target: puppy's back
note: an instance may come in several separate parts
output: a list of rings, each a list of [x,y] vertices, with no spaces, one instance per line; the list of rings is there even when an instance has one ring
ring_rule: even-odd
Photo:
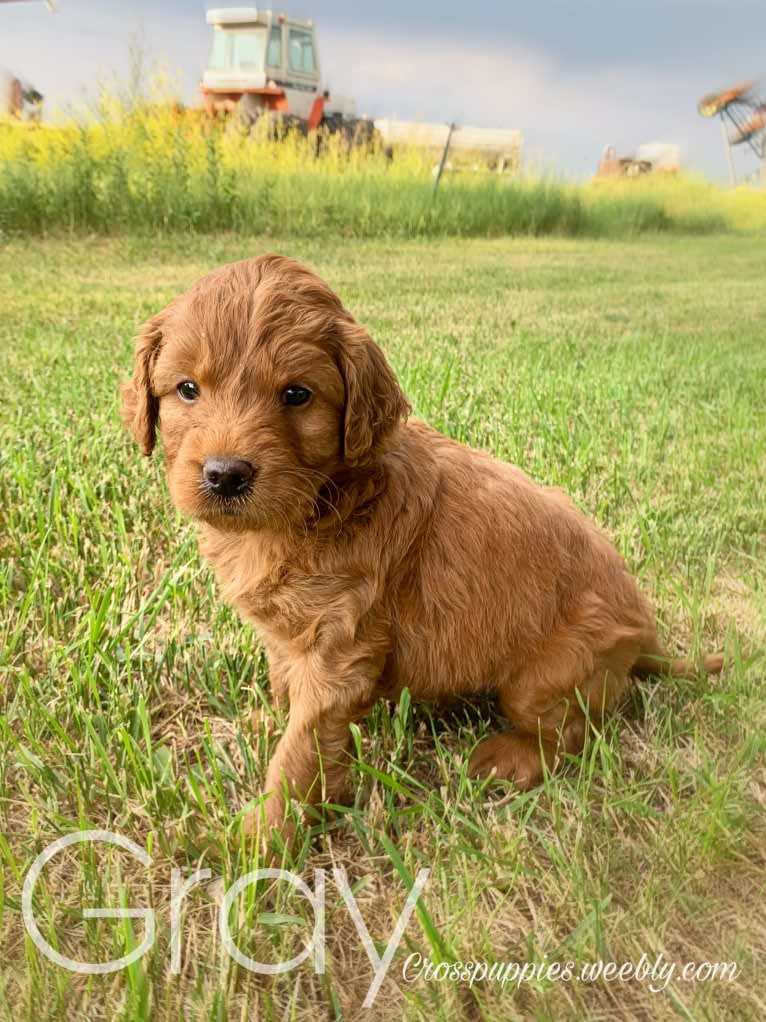
[[[428,519],[420,522],[419,538],[411,546],[390,601],[398,628],[396,663],[404,683],[423,696],[443,690],[445,673],[453,691],[473,690],[489,686],[498,675],[526,662],[560,629],[585,611],[605,629],[613,619],[616,628],[651,629],[652,614],[625,564],[604,533],[580,512],[563,491],[538,486],[520,469],[458,443],[415,421],[406,427],[402,441],[411,475],[410,486],[416,490],[425,478],[433,481]]]

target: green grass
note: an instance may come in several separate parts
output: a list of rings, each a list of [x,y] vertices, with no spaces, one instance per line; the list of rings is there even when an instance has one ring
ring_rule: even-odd
[[[333,241],[182,236],[11,242],[0,249],[0,515],[0,701],[0,1017],[7,1019],[429,1019],[760,1019],[764,1017],[764,709],[766,438],[766,353],[762,241],[734,235],[695,239],[653,236],[627,243],[551,240]],[[562,486],[608,529],[657,608],[662,630],[675,649],[727,650],[728,665],[719,679],[640,684],[626,707],[568,768],[525,796],[466,780],[469,750],[497,722],[485,708],[464,708],[443,720],[425,706],[378,707],[356,733],[356,802],[313,843],[307,832],[294,869],[312,883],[314,867],[344,866],[380,954],[405,903],[405,881],[430,866],[430,881],[372,1011],[359,1010],[373,973],[339,894],[327,883],[327,973],[316,977],[308,963],[283,976],[254,977],[222,954],[215,913],[222,888],[252,867],[235,839],[237,814],[259,791],[280,717],[269,709],[267,671],[258,639],[217,597],[212,576],[197,556],[193,528],[169,506],[160,461],[144,461],[118,424],[116,386],[131,371],[131,336],[139,322],[212,266],[271,248],[307,261],[330,281],[387,352],[419,414],[448,434],[517,462],[540,481]],[[549,962],[608,960],[737,961],[737,982],[673,982],[657,994],[642,983],[532,981],[521,985],[403,982],[401,965],[414,950],[435,960]],[[20,885],[33,858],[54,838],[79,828],[115,830],[152,852],[150,871],[128,857],[73,848],[50,864],[34,898],[41,929],[65,954],[105,961],[142,940],[142,920],[82,922],[81,905],[151,904],[157,909],[158,944],[129,970],[109,976],[75,976],[43,959],[25,933],[20,916]],[[307,904],[282,889],[243,903],[239,943],[249,955],[273,960],[299,953],[312,921]],[[168,931],[171,870],[210,867],[217,880],[189,894],[179,976],[170,975]]]

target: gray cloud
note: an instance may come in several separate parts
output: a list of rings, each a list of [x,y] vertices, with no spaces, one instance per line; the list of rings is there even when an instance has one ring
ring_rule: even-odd
[[[592,70],[618,63],[636,63],[645,68],[688,68],[708,64],[714,72],[741,74],[741,68],[750,64],[752,74],[765,69],[763,41],[766,36],[766,4],[761,0],[587,0],[547,0],[536,4],[523,0],[487,0],[479,5],[441,3],[436,0],[422,0],[416,4],[395,0],[363,6],[350,0],[328,0],[315,4],[300,0],[301,12],[339,31],[368,28],[405,41],[414,36],[483,45],[492,51],[503,45],[545,52],[564,69],[585,67]]]

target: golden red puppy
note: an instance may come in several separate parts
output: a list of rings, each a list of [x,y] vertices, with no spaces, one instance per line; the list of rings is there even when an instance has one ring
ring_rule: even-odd
[[[308,801],[339,800],[345,786],[349,723],[363,717],[379,697],[395,697],[406,686],[416,700],[492,691],[515,729],[487,738],[470,757],[470,774],[510,779],[521,789],[537,784],[562,752],[579,753],[587,732],[584,706],[603,712],[621,697],[632,674],[658,669],[681,676],[693,670],[686,660],[668,661],[656,633],[653,613],[609,539],[559,490],[538,486],[519,469],[447,438],[408,416],[409,405],[380,349],[325,283],[306,268],[283,257],[268,255],[225,266],[209,274],[145,324],[137,341],[134,376],[123,390],[123,413],[145,454],[152,453],[158,423],[175,506],[201,523],[201,549],[216,573],[224,596],[256,627],[266,647],[273,692],[289,701],[289,722],[272,758],[266,781],[265,826],[283,828],[286,795]],[[719,671],[722,657],[705,657],[704,670]]]

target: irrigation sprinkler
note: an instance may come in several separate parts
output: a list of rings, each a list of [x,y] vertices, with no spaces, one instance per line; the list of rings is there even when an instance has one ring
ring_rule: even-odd
[[[732,154],[732,146],[747,145],[761,162],[761,178],[766,184],[766,100],[758,82],[750,81],[706,96],[698,103],[698,112],[706,118],[719,116],[731,186],[737,185]]]

